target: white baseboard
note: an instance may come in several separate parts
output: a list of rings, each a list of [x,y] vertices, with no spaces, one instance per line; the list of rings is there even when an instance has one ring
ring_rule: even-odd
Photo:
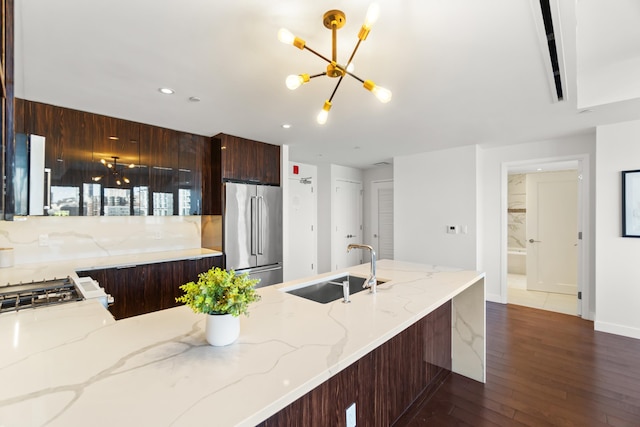
[[[638,339],[640,339],[640,328],[636,328],[627,326],[610,323],[609,322],[595,321],[594,324],[594,329],[597,331],[609,333],[623,336]]]

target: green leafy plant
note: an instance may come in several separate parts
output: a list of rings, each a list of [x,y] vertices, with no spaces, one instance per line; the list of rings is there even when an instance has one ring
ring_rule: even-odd
[[[179,302],[186,303],[195,313],[218,314],[230,314],[237,317],[242,314],[248,314],[248,304],[259,300],[260,296],[256,291],[255,286],[261,279],[250,279],[248,273],[237,275],[234,270],[228,271],[214,266],[209,270],[199,274],[197,282],[187,282],[179,287],[185,294],[175,299]]]

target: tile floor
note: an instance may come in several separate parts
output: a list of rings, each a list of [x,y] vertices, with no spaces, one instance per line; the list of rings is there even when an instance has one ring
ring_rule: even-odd
[[[577,315],[577,299],[575,295],[571,295],[534,291],[528,291],[526,288],[526,276],[517,274],[508,274],[507,280],[508,290],[508,303],[568,314]]]

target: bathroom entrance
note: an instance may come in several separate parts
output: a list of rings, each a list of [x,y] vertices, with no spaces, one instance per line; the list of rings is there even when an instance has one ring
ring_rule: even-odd
[[[538,164],[509,168],[508,174],[507,209],[507,302],[542,309],[576,315],[582,315],[582,307],[579,298],[579,257],[581,246],[579,239],[580,233],[579,179],[578,161]]]

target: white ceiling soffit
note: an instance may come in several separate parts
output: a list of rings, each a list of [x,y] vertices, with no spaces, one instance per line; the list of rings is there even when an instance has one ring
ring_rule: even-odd
[[[577,5],[577,66],[578,108],[585,108],[640,98],[640,0],[617,0],[613,1],[591,0],[578,0]]]
[[[357,74],[393,91],[392,101],[382,105],[354,79],[346,79],[337,91],[327,124],[321,127],[314,119],[335,86],[335,79],[319,78],[292,92],[283,85],[288,74],[321,72],[326,64],[313,55],[277,41],[278,28],[287,27],[320,53],[331,55],[331,33],[321,24],[324,12],[333,8],[345,11],[348,23],[338,32],[338,60],[343,61],[352,52],[370,0],[333,0],[330,4],[292,0],[247,0],[225,1],[197,0],[111,0],[107,2],[70,0],[16,0],[16,45],[15,94],[21,98],[209,136],[222,132],[275,144],[288,144],[291,160],[310,164],[329,163],[362,168],[399,156],[468,145],[503,145],[529,142],[592,132],[595,126],[640,118],[640,100],[601,105],[589,114],[578,114],[576,95],[576,1],[552,0],[556,41],[561,40],[566,78],[564,102],[555,102],[551,96],[547,55],[541,55],[540,9],[530,2],[509,0],[378,0],[382,14],[354,59]],[[585,18],[578,26],[581,39],[594,50],[582,51],[583,77],[609,67],[632,69],[637,62],[638,23],[638,0],[578,0],[577,4]],[[599,85],[606,92],[623,91],[614,98],[638,97],[629,87],[640,82],[606,77],[611,84]],[[175,89],[175,95],[161,95],[160,86]],[[586,87],[599,86],[586,80]],[[195,95],[201,102],[188,101]]]

